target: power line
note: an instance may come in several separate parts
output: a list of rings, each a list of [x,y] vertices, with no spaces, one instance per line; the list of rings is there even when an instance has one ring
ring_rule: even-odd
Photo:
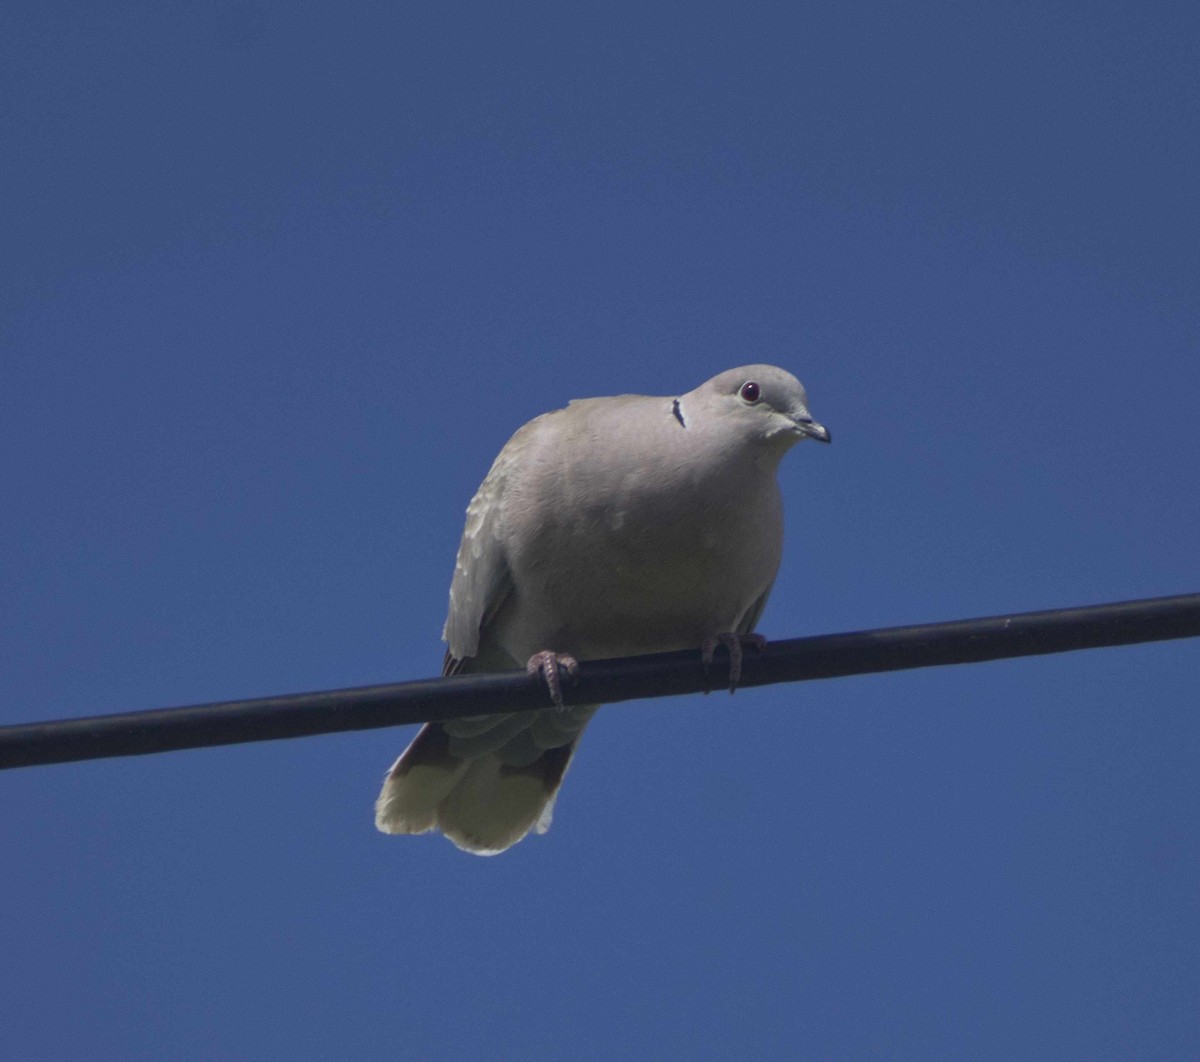
[[[288,738],[548,707],[545,684],[521,671],[456,677],[0,727],[0,769]],[[1200,636],[1200,593],[1093,606],[808,637],[769,643],[762,653],[747,650],[740,686],[745,687],[1044,654]],[[718,660],[706,677],[697,650],[581,663],[578,680],[563,690],[567,704],[606,703],[704,691],[709,684],[719,685],[723,668]]]

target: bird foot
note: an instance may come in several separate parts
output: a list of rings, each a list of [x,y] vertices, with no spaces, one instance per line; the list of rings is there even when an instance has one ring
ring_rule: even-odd
[[[565,707],[562,696],[562,683],[564,671],[568,678],[573,680],[578,673],[578,663],[574,657],[564,654],[558,654],[551,651],[540,651],[529,658],[526,667],[527,673],[531,675],[539,674],[544,678],[553,704],[561,710]]]
[[[761,653],[767,645],[767,639],[759,634],[744,634],[740,635],[728,632],[724,632],[705,639],[701,647],[701,654],[706,681],[714,658],[716,647],[722,646],[728,651],[730,659],[729,670],[729,692],[734,693],[740,681],[744,648],[749,647]],[[706,687],[706,693],[711,691]]]

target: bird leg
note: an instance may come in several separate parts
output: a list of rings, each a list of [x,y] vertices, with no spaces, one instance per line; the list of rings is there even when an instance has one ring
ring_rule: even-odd
[[[764,636],[754,633],[741,635],[728,632],[724,632],[705,639],[701,647],[701,654],[706,680],[718,646],[725,647],[730,656],[729,675],[729,689],[732,694],[740,683],[744,647],[750,647],[761,653],[767,645],[767,640]]]
[[[574,657],[564,654],[558,654],[544,649],[530,657],[526,666],[527,673],[531,675],[539,674],[544,678],[553,704],[561,710],[565,707],[562,696],[562,678],[564,671],[568,678],[573,679],[578,673],[578,663]]]

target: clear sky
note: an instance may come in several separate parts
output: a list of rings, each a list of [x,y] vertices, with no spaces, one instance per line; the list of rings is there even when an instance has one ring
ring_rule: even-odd
[[[800,447],[785,459],[786,559],[760,630],[774,638],[1200,590],[1200,62],[1200,6],[1190,2],[814,4],[14,3],[0,13],[0,722],[11,723],[428,677],[438,673],[447,591],[464,508],[502,442],[524,421],[573,397],[630,392],[676,395],[733,364],[772,361],[798,374],[834,445]],[[379,780],[411,732],[382,731],[0,773],[0,1026],[8,1058],[33,1060],[726,1059],[1194,1059],[1200,1042],[1200,643],[1177,643],[615,706],[600,713],[583,742],[549,832],[491,860],[464,855],[440,838],[385,838],[371,824]]]

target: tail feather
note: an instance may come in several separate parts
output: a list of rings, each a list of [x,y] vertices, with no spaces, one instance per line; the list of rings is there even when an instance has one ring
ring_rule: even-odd
[[[567,729],[571,736],[555,747],[536,750],[536,755],[508,755],[508,747],[473,757],[458,756],[457,742],[447,735],[440,724],[426,724],[390,771],[376,804],[376,827],[387,833],[421,833],[438,828],[460,849],[486,856],[503,851],[533,831],[544,833],[549,827],[556,797],[587,719]],[[528,728],[512,740],[525,754],[530,732]]]
[[[415,834],[435,829],[438,806],[456,786],[468,767],[468,762],[452,755],[449,750],[449,739],[440,726],[426,724],[391,768],[376,803],[375,818],[377,828],[383,832],[395,834]]]
[[[496,854],[515,844],[535,828],[554,793],[547,791],[541,772],[530,768],[507,768],[493,754],[474,760],[460,782],[438,808],[437,824],[445,836],[461,849],[481,855]],[[570,749],[559,749],[555,753],[570,755]]]
[[[449,746],[453,755],[466,759],[476,759],[501,749],[518,735],[529,730],[537,711],[524,711],[500,717],[497,725],[483,732],[460,736],[454,724],[442,724],[450,735]]]

